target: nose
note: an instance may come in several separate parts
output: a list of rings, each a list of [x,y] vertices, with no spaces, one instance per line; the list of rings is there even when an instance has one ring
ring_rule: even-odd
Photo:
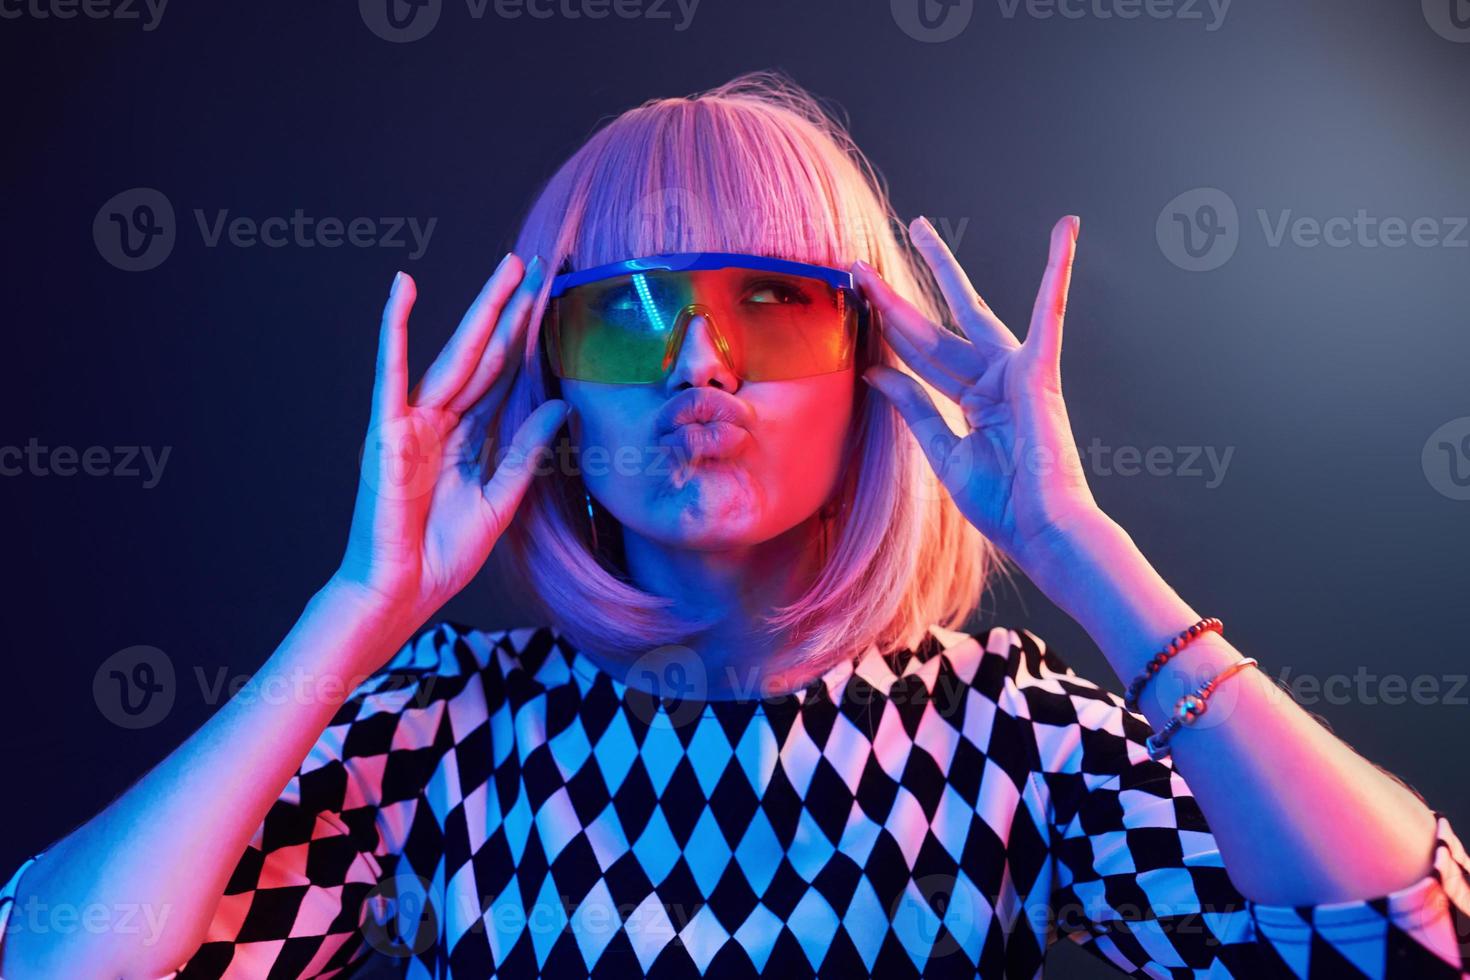
[[[739,380],[726,362],[718,347],[713,324],[705,314],[695,314],[688,322],[682,344],[667,380],[667,386],[670,391],[677,391],[687,386],[711,385],[733,392],[739,385]]]

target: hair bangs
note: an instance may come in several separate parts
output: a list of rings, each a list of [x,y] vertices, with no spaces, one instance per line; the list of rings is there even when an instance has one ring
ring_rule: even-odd
[[[520,255],[540,254],[556,269],[581,269],[655,254],[706,251],[742,252],[842,268],[862,258],[925,314],[942,323],[942,297],[894,214],[883,183],[844,128],[811,94],[776,72],[755,72],[686,98],[652,100],[618,115],[591,136],[551,177],[532,204],[514,246]],[[857,391],[850,452],[830,529],[832,544],[816,579],[796,601],[768,612],[764,629],[784,642],[791,664],[828,665],[876,645],[885,650],[918,642],[931,626],[959,628],[977,608],[991,575],[1008,571],[999,552],[957,511],[897,411],[882,398]],[[506,531],[508,578],[528,584],[528,596],[571,643],[627,664],[659,645],[688,643],[713,624],[673,613],[673,599],[639,589],[620,562],[621,528],[596,526],[581,475],[554,471],[533,481]],[[504,447],[535,408],[553,395],[534,331],[491,437]],[[964,423],[959,407],[916,375],[884,342],[875,352],[880,362],[910,375],[929,392],[938,410],[956,427]]]

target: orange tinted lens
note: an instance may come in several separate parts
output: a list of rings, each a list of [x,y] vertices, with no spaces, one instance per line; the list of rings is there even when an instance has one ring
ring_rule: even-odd
[[[825,374],[851,366],[858,316],[846,293],[818,279],[736,267],[688,272],[657,271],[619,276],[575,287],[554,302],[549,312],[562,377],[616,383],[642,383],[662,380],[674,360],[690,319],[697,314],[708,318],[716,344],[734,372],[747,381],[777,380]]]

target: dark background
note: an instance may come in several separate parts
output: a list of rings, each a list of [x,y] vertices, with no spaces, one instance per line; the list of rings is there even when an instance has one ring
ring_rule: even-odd
[[[964,30],[945,42],[910,36],[917,3],[703,0],[685,31],[671,19],[472,16],[464,0],[445,0],[436,29],[413,43],[391,43],[371,31],[356,3],[169,4],[154,30],[133,19],[0,18],[5,107],[0,290],[6,325],[0,444],[106,448],[115,468],[126,445],[171,452],[160,478],[6,473],[6,779],[0,877],[101,807],[210,715],[204,683],[255,670],[333,569],[345,540],[371,380],[378,315],[395,268],[410,269],[421,286],[411,349],[421,372],[504,250],[533,191],[603,118],[653,96],[684,95],[753,68],[779,68],[849,112],[854,136],[889,180],[899,212],[947,221],[976,286],[1019,333],[1028,317],[1051,223],[1065,212],[1083,216],[1063,368],[1079,445],[1168,449],[1167,472],[1122,475],[1107,456],[1092,466],[1095,493],[1177,589],[1277,678],[1355,678],[1332,698],[1302,688],[1299,698],[1367,757],[1399,775],[1467,830],[1470,796],[1461,761],[1467,734],[1467,496],[1431,434],[1448,422],[1452,445],[1470,429],[1465,293],[1470,247],[1441,245],[1273,245],[1258,216],[1436,218],[1443,239],[1470,210],[1469,48],[1431,28],[1452,3],[1237,0],[1221,23],[1203,3],[1192,18],[1041,17],[976,0]],[[439,219],[421,258],[400,247],[206,246],[193,214],[288,218],[299,207],[310,217]],[[176,211],[174,249],[155,269],[127,272],[107,262],[92,224],[108,199],[138,186],[160,190]],[[156,725],[133,731],[109,722],[92,686],[106,658],[137,644],[161,649],[177,673],[174,706]],[[1185,271],[1155,227],[1171,198],[1200,187],[1220,188],[1238,208],[1239,250],[1213,271]],[[1122,689],[1082,630],[1028,588],[987,601],[985,620],[1032,627],[1086,675]],[[485,575],[443,614],[490,628],[521,624],[511,589]],[[1183,471],[1191,446],[1232,453],[1222,481]],[[1380,682],[1391,674],[1439,691],[1416,699]],[[1083,975],[1066,943],[1055,949],[1053,975]]]

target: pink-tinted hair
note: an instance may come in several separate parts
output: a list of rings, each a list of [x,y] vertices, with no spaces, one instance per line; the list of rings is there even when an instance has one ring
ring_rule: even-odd
[[[781,74],[757,71],[689,97],[655,99],[623,113],[597,131],[547,182],[528,213],[515,245],[517,255],[540,254],[554,272],[569,260],[573,269],[666,252],[712,250],[756,253],[845,268],[860,257],[938,323],[941,297],[893,212],[883,180],[852,141],[844,126],[806,91]],[[831,551],[810,589],[793,603],[771,611],[767,628],[793,644],[789,664],[825,667],[877,644],[882,652],[915,644],[930,624],[959,629],[977,607],[993,573],[1010,571],[999,553],[953,506],[898,412],[859,381],[852,432],[830,532]],[[536,476],[507,533],[511,574],[528,584],[549,620],[574,644],[626,663],[663,644],[686,643],[708,625],[671,613],[672,599],[639,590],[607,555],[606,527],[597,555],[593,554],[582,477],[557,471]],[[524,362],[500,414],[496,438],[504,447],[535,406],[552,396],[534,330],[529,332]],[[874,331],[870,356],[913,375]],[[958,406],[930,387],[930,396],[956,430],[964,425]],[[539,323],[544,294],[531,322]]]

